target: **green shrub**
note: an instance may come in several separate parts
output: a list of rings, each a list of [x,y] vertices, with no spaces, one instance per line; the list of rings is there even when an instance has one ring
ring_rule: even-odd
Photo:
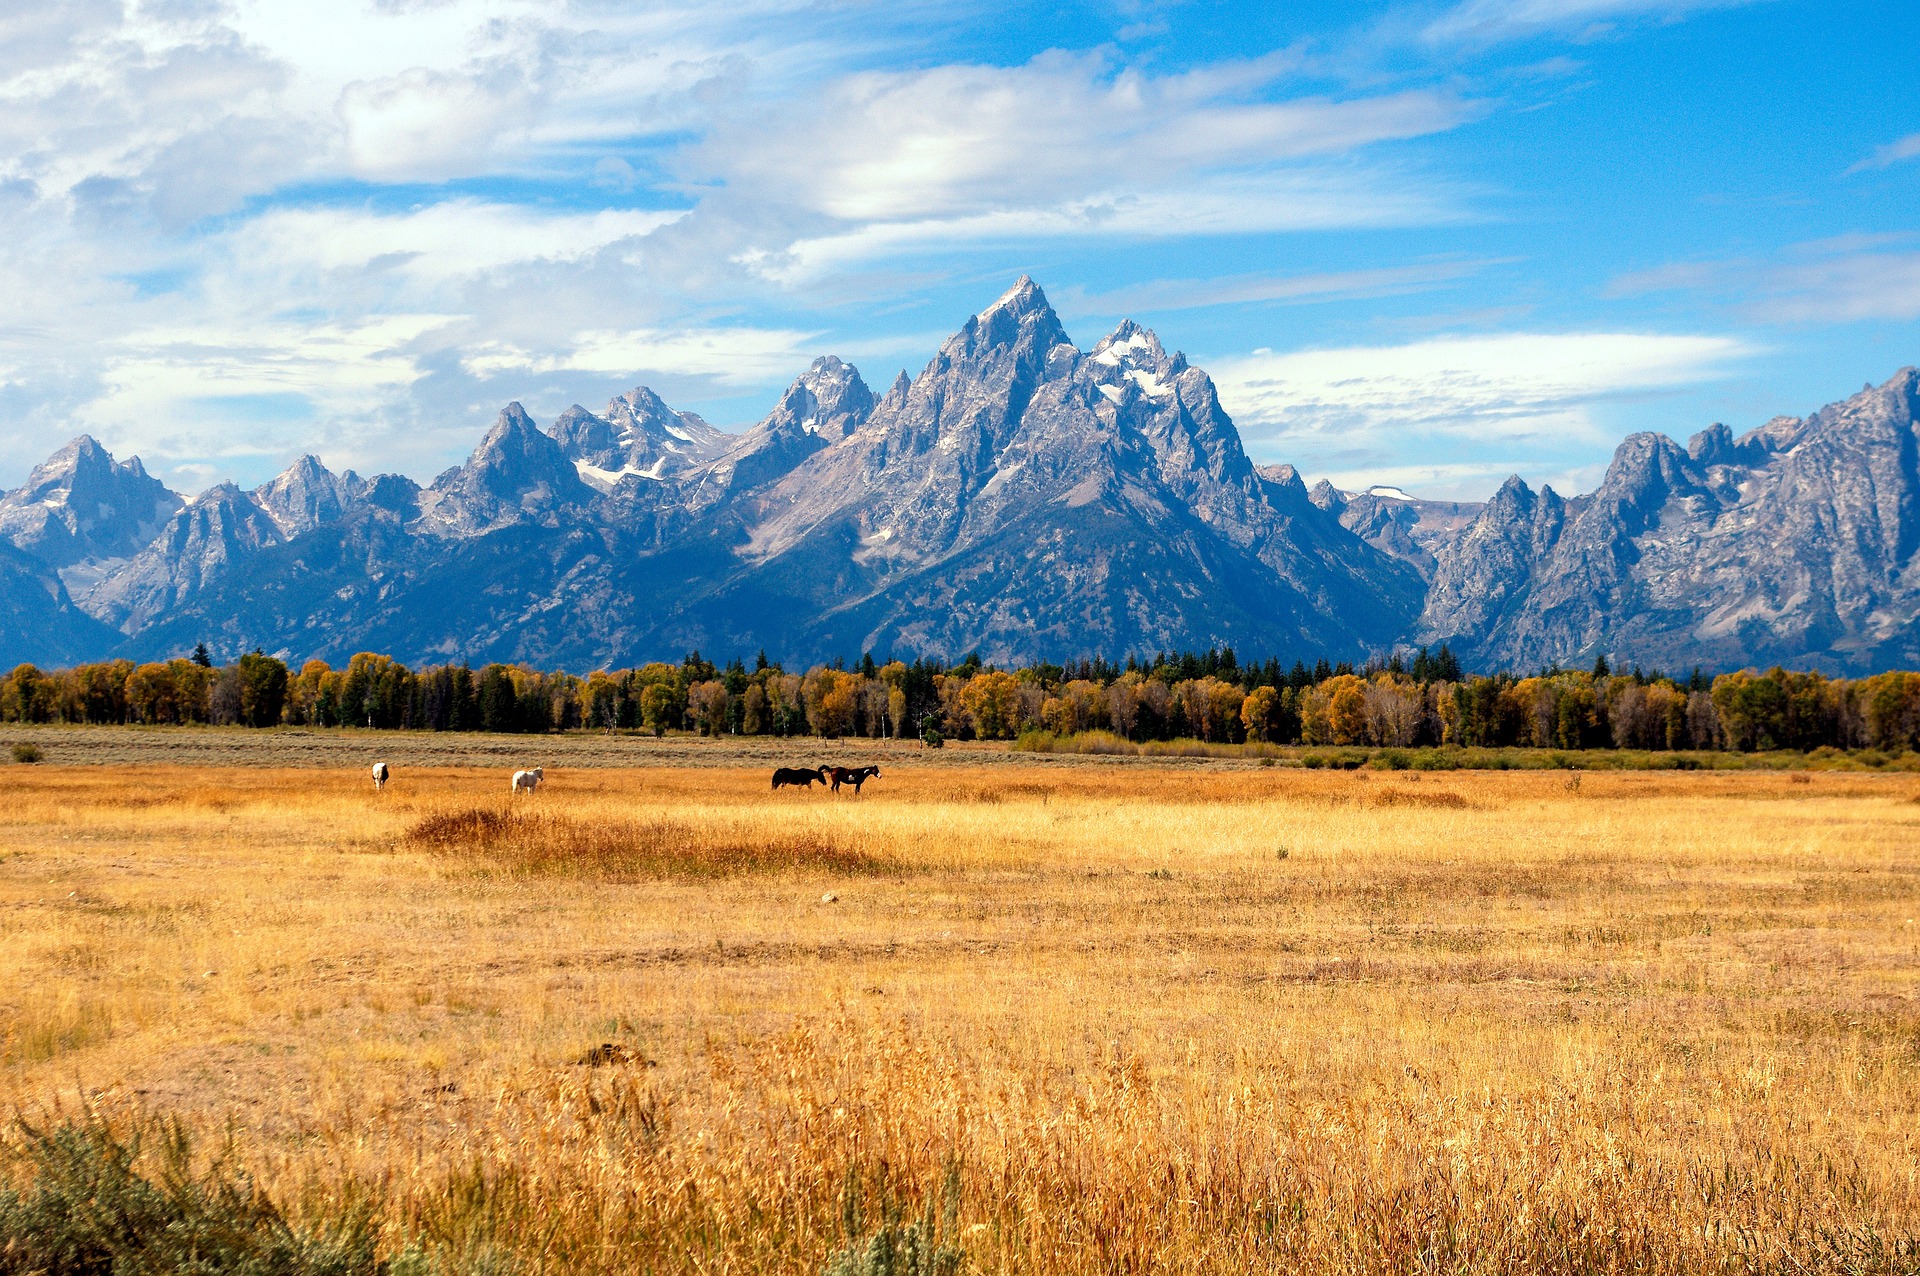
[[[842,1225],[849,1242],[829,1258],[823,1276],[956,1276],[965,1266],[965,1254],[953,1238],[957,1232],[961,1189],[958,1163],[949,1160],[939,1196],[939,1213],[930,1194],[921,1219],[902,1225],[897,1206],[888,1200],[882,1183],[879,1226],[868,1233],[864,1228],[859,1176],[850,1174],[842,1199]]]
[[[37,746],[30,743],[16,743],[11,748],[11,755],[14,762],[21,764],[31,764],[40,762],[43,758],[43,753]]]
[[[103,1122],[91,1120],[42,1130],[21,1122],[24,1148],[17,1154],[27,1170],[25,1190],[0,1187],[0,1274],[7,1276],[111,1276],[181,1272],[225,1276],[380,1276],[387,1270],[375,1257],[372,1228],[364,1213],[351,1214],[323,1232],[298,1231],[245,1173],[227,1167],[224,1156],[196,1171],[188,1136],[178,1124],[155,1122],[122,1139]]]

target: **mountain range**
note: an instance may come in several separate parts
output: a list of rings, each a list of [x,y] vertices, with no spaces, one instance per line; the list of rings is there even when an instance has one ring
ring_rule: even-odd
[[[797,664],[857,652],[1016,660],[1232,645],[1243,653],[1354,660],[1402,645],[1449,643],[1470,667],[1520,669],[1608,658],[1670,668],[1779,663],[1851,673],[1920,662],[1920,375],[1911,369],[1804,419],[1780,417],[1740,437],[1715,424],[1683,447],[1651,432],[1624,440],[1597,491],[1570,498],[1511,479],[1486,503],[1422,501],[1396,489],[1308,488],[1292,467],[1253,464],[1208,375],[1129,320],[1084,352],[1071,342],[1040,289],[1026,278],[950,336],[923,370],[876,395],[849,363],[817,359],[756,426],[730,434],[638,387],[597,413],[574,405],[543,429],[512,402],[465,461],[423,486],[401,475],[334,474],[310,456],[250,492],[226,482],[187,500],[85,436],[60,449],[0,501],[0,660],[60,664],[110,655],[161,659],[205,641],[218,656],[259,648],[298,660],[380,650],[410,663],[496,660],[584,670],[701,650],[768,654]]]

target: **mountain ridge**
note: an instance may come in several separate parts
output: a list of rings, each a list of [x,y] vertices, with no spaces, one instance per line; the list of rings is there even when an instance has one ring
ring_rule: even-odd
[[[1359,659],[1410,643],[1449,643],[1470,662],[1518,669],[1608,656],[1664,664],[1741,664],[1778,657],[1852,673],[1877,662],[1920,662],[1919,376],[1911,369],[1806,418],[1778,417],[1740,436],[1716,423],[1681,445],[1657,433],[1628,436],[1596,491],[1570,499],[1512,478],[1487,502],[1428,502],[1395,489],[1308,488],[1292,466],[1254,464],[1207,374],[1130,319],[1084,350],[1073,344],[1039,286],[1026,276],[946,338],[921,371],[876,395],[850,363],[816,358],[755,426],[730,435],[638,386],[597,414],[575,404],[542,430],[518,402],[506,405],[469,457],[423,486],[403,476],[335,474],[310,455],[251,492],[223,483],[188,501],[83,435],[0,500],[1,571],[15,606],[0,618],[0,648],[52,658],[171,655],[204,639],[225,654],[254,647],[337,659],[366,646],[409,660],[496,659],[593,667],[700,646],[804,660],[857,651],[1028,659],[1228,645],[1307,658]]]

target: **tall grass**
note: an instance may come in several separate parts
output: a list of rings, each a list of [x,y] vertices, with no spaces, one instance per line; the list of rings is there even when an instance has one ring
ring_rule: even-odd
[[[674,877],[704,878],[797,871],[860,874],[883,871],[888,864],[864,848],[859,837],[846,831],[790,828],[744,831],[725,823],[700,823],[672,818],[583,820],[555,812],[473,806],[432,812],[416,821],[403,835],[403,844],[449,855],[473,856],[513,873],[588,876],[614,880]]]
[[[764,771],[558,772],[536,802],[500,807],[498,773],[405,771],[379,796],[356,774],[38,768],[16,784],[0,835],[0,1110],[96,1110],[121,1137],[159,1111],[223,1150],[179,1178],[204,1184],[215,1159],[280,1219],[255,1231],[320,1249],[361,1208],[356,1254],[395,1272],[1190,1273],[1891,1273],[1920,1271],[1920,1012],[1910,995],[1920,888],[1920,783],[1898,774],[1597,773],[1253,769],[1213,772],[1129,765],[896,770],[861,798],[767,791]],[[24,1154],[0,1167],[17,1200],[37,1199],[42,1171]],[[166,1183],[152,1138],[130,1163],[147,1183]]]

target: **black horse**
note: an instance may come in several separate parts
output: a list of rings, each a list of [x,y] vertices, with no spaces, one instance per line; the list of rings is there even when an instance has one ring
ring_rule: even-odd
[[[816,782],[825,783],[828,779],[827,769],[823,768],[779,768],[774,771],[770,787],[775,790],[791,785],[809,787]]]
[[[858,795],[864,782],[871,778],[880,778],[880,767],[871,765],[857,768],[830,767],[825,769],[831,790],[837,794],[842,784],[851,784]]]

